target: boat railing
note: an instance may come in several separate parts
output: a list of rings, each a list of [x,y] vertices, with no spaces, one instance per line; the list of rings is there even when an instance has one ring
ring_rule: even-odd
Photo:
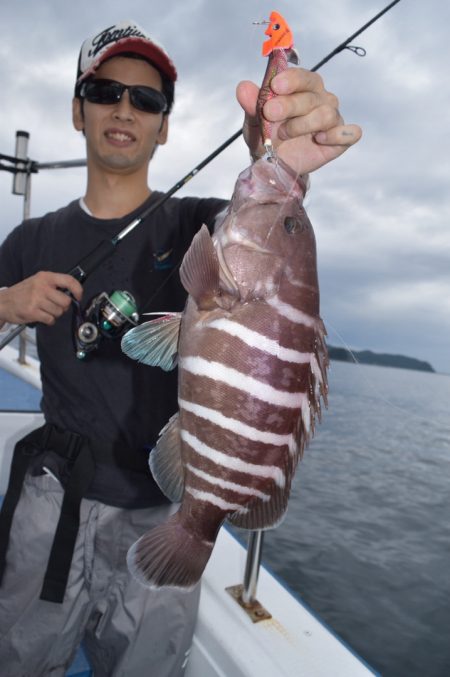
[[[19,337],[18,354],[18,362],[23,365],[27,364],[26,363],[27,349],[27,343],[33,343],[35,346],[35,337],[30,334],[27,329],[21,333]]]

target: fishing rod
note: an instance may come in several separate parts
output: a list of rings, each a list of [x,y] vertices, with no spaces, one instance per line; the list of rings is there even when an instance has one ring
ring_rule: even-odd
[[[365,56],[366,52],[363,48],[350,46],[349,44],[354,38],[358,36],[379,19],[383,15],[389,10],[401,0],[394,0],[368,22],[365,24],[357,31],[353,34],[344,42],[337,47],[310,70],[315,71],[336,55],[345,49],[349,49],[359,56]]]
[[[153,213],[175,193],[183,187],[200,171],[238,138],[243,134],[243,127],[237,131],[181,179],[158,200],[146,209],[115,236],[110,240],[104,240],[92,251],[67,273],[71,275],[81,283],[106,259],[113,253],[120,242],[144,220]],[[348,49],[359,56],[365,56],[366,52],[363,48],[350,45],[349,43],[363,32],[401,0],[394,0],[368,22],[339,45],[313,67],[310,69],[313,73],[343,50]],[[0,351],[26,328],[27,324],[18,324],[0,343]],[[17,163],[17,158],[1,155],[1,159],[5,159]],[[40,165],[30,162],[30,172]],[[6,167],[0,165],[0,170]]]

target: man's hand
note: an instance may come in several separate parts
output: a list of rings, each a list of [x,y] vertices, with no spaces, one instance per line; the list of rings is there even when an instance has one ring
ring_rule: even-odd
[[[0,325],[4,322],[17,323],[30,323],[39,322],[49,325],[53,325],[57,319],[70,308],[71,298],[61,290],[66,288],[77,300],[81,300],[83,291],[80,283],[72,275],[49,272],[40,272],[9,288],[0,290]]]
[[[339,102],[335,95],[325,90],[322,78],[316,73],[300,68],[289,68],[273,78],[272,89],[277,96],[266,102],[263,111],[265,118],[273,123],[272,132],[272,141],[278,155],[299,174],[306,174],[315,170],[339,156],[360,139],[362,132],[360,127],[352,124],[346,125],[339,112]],[[237,99],[245,112],[244,137],[254,158],[264,155],[261,137],[260,126],[256,117],[256,104],[258,93],[258,86],[248,81],[240,82],[237,88]]]

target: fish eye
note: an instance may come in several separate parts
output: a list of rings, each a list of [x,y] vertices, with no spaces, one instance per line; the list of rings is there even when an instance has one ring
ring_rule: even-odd
[[[281,24],[275,23],[277,24],[273,24],[272,28],[274,29],[272,30],[279,30],[281,26],[279,25]]]
[[[284,225],[285,229],[288,234],[292,234],[298,231],[299,229],[299,224],[297,220],[293,217],[291,216],[287,216],[284,221]]]

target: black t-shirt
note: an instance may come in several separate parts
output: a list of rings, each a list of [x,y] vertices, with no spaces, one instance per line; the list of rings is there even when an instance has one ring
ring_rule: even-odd
[[[111,462],[98,471],[88,496],[112,505],[140,507],[165,501],[152,478],[148,466],[148,454],[162,428],[177,409],[177,374],[137,363],[121,353],[120,340],[103,339],[99,348],[82,361],[77,358],[73,340],[72,312],[68,311],[51,327],[39,323],[36,330],[38,355],[40,359],[43,390],[41,406],[47,422],[106,444],[111,451]],[[227,205],[224,200],[192,198],[170,198],[119,243],[115,252],[90,275],[84,284],[83,308],[99,293],[125,289],[134,296],[139,312],[164,311],[182,311],[186,298],[177,269],[194,235],[204,222],[212,232],[216,215]],[[0,286],[11,286],[41,270],[68,272],[102,241],[113,237],[162,194],[154,192],[147,201],[132,213],[121,219],[103,220],[88,216],[76,200],[58,211],[26,221],[12,231],[0,248]]]

